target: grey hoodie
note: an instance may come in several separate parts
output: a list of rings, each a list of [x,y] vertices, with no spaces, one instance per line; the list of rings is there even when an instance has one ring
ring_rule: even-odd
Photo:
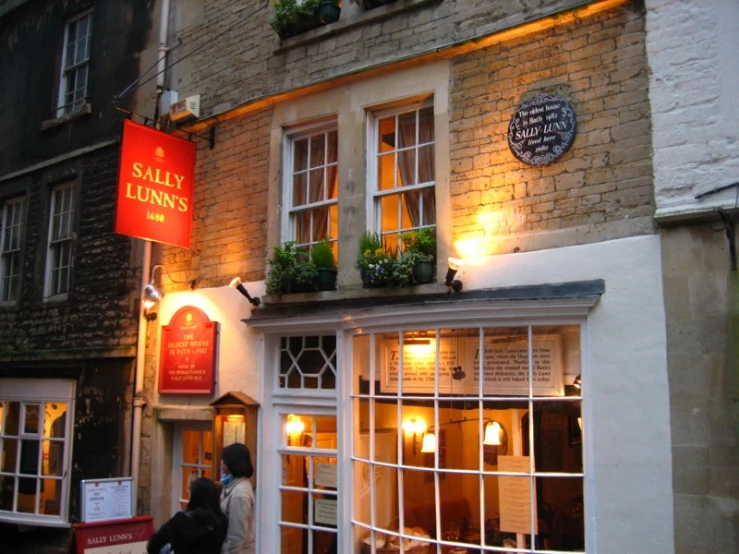
[[[248,479],[243,477],[235,479],[224,488],[221,497],[221,508],[229,520],[227,537],[222,549],[222,554],[255,554],[255,498],[252,486]]]

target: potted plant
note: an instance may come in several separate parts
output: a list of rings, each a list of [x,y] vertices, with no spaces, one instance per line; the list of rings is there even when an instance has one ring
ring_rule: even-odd
[[[335,290],[337,274],[336,261],[333,250],[332,244],[329,237],[325,237],[317,243],[313,245],[311,252],[311,259],[317,269],[317,281],[319,290],[324,291]]]
[[[275,13],[269,24],[282,39],[290,37],[306,31],[338,20],[340,15],[340,0],[305,0],[301,2],[297,0],[278,0],[274,3]]]
[[[399,255],[398,251],[387,247],[377,233],[365,231],[360,238],[357,265],[362,277],[363,287],[370,288],[396,286],[400,287],[408,285],[412,280],[413,260],[411,256]]]
[[[287,242],[282,246],[273,247],[273,258],[266,260],[270,267],[267,282],[267,293],[271,295],[300,292],[312,292],[316,290],[317,270],[315,264],[309,260],[307,253],[297,250],[295,242]]]
[[[417,284],[433,283],[436,266],[436,229],[433,227],[424,227],[411,232],[404,233],[401,237],[403,248],[403,254],[415,257],[414,258],[413,280]]]

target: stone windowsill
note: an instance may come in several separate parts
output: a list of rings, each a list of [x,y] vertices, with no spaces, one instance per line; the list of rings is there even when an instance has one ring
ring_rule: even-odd
[[[74,112],[57,118],[44,120],[41,123],[41,130],[43,131],[57,127],[92,113],[91,104],[87,103],[78,110]]]
[[[266,295],[262,297],[263,304],[287,304],[368,298],[420,295],[437,294],[451,291],[442,281],[428,284],[403,287],[383,287],[375,288],[347,287],[339,290],[310,293],[300,293],[276,295]]]
[[[358,11],[342,8],[342,15],[338,21],[304,32],[297,36],[281,40],[278,48],[274,49],[276,54],[315,42],[346,31],[353,28],[366,25],[392,17],[404,12],[414,10],[443,1],[444,0],[399,0],[393,3],[366,10],[360,5]],[[344,16],[345,11],[349,12],[349,16]],[[350,0],[344,0],[345,5]]]

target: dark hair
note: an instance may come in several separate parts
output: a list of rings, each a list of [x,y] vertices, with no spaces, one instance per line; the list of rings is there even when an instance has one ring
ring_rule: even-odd
[[[224,464],[235,478],[242,477],[250,478],[254,472],[249,450],[247,446],[241,443],[234,443],[224,448],[222,452],[222,460]]]
[[[214,482],[210,479],[203,477],[195,479],[191,484],[190,489],[190,498],[187,507],[187,511],[194,511],[199,508],[203,508],[212,512],[213,514],[218,515],[221,513],[220,502],[220,496],[217,488]]]

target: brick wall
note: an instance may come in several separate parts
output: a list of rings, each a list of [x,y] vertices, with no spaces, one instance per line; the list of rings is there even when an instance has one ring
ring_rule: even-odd
[[[370,19],[377,10],[366,11],[346,0],[341,18],[327,34],[322,30],[302,35],[283,45],[268,23],[274,12],[273,3],[262,0],[239,2],[220,0],[203,4],[198,0],[186,0],[175,5],[174,26],[171,31],[170,45],[183,41],[171,55],[171,63],[187,56],[187,60],[172,69],[171,88],[178,90],[181,97],[196,93],[201,94],[201,115],[211,115],[256,98],[399,60],[410,54],[434,50],[449,44],[544,16],[582,3],[575,0],[520,0],[513,2],[482,0],[403,0],[387,8],[400,11],[385,19]],[[417,6],[402,12],[403,6]],[[319,37],[311,42],[311,34]]]
[[[187,250],[165,246],[161,250],[161,260],[174,280],[196,280],[196,287],[225,286],[234,276],[239,276],[245,281],[264,279],[265,259],[267,253],[266,234],[268,210],[267,197],[268,186],[270,126],[271,110],[264,110],[222,123],[217,126],[215,149],[210,150],[206,141],[198,140],[191,249]],[[178,285],[174,282],[168,290],[178,289]]]
[[[573,230],[562,237],[557,246],[652,231],[653,195],[643,13],[638,9],[624,9],[608,12],[509,41],[454,59],[453,64],[450,125],[452,211],[456,240],[485,233],[488,242],[548,231]],[[568,100],[576,113],[578,129],[574,144],[563,157],[548,167],[531,167],[517,161],[508,149],[507,136],[509,121],[518,104],[540,93],[556,94]],[[499,248],[535,249],[541,247],[521,239]]]

